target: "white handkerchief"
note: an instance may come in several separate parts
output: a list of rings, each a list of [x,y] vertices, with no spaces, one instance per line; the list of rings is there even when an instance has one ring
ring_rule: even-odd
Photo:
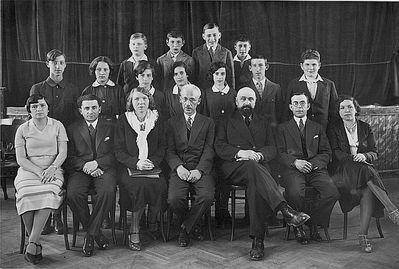
[[[105,136],[104,142],[105,142],[111,138],[107,136],[106,138]]]

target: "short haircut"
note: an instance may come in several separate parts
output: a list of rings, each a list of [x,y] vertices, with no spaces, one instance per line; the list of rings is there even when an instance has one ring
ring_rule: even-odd
[[[289,101],[290,99],[290,103],[291,105],[291,100],[293,96],[300,95],[305,95],[307,99],[307,101],[310,105],[309,99],[310,101],[310,97],[307,92],[303,91],[294,91],[291,95]]]
[[[46,56],[46,60],[47,62],[52,61],[53,61],[58,57],[63,55],[66,60],[66,58],[65,54],[61,51],[57,49],[53,49],[47,53]]]
[[[41,94],[31,94],[33,95],[29,96],[26,102],[26,106],[25,107],[28,113],[31,113],[30,105],[38,103],[38,101],[44,99],[44,100],[49,108],[49,104],[45,96]]]
[[[140,74],[145,73],[143,72],[147,69],[151,69],[153,77],[155,76],[155,69],[153,65],[149,62],[144,60],[141,61],[140,60],[136,68],[134,68],[134,73],[136,77]]]
[[[318,51],[311,49],[306,49],[306,50],[302,52],[301,56],[301,60],[302,64],[305,60],[311,59],[316,59],[319,63],[321,58],[320,56],[320,53]]]
[[[175,68],[179,67],[183,67],[184,68],[187,75],[189,75],[188,72],[189,72],[188,67],[186,63],[182,61],[178,61],[174,62],[171,69],[172,75],[173,77]]]
[[[349,100],[353,102],[356,112],[356,116],[360,113],[361,109],[359,104],[355,98],[349,95],[343,94],[341,95],[339,95],[337,100],[336,103],[336,114],[337,112],[339,116],[340,104],[341,103],[346,100]]]
[[[194,91],[194,93],[195,91],[199,99],[201,96],[201,91],[196,85],[192,84],[187,84],[183,86],[181,90],[180,95],[184,92],[182,91],[190,90],[190,89]]]
[[[181,38],[183,42],[185,41],[184,36],[182,32],[178,30],[170,30],[172,31],[168,32],[166,40],[168,41],[171,38]]]
[[[262,55],[258,54],[255,55],[251,57],[251,60],[254,59],[263,59],[264,60],[266,65],[268,65],[268,63],[267,58]]]
[[[104,56],[99,56],[94,59],[93,60],[90,64],[89,69],[89,74],[93,76],[95,76],[95,72],[98,64],[100,62],[104,62],[108,64],[110,71],[110,76],[113,72],[114,68],[112,61],[108,57]]]
[[[85,94],[87,95],[80,96],[77,100],[78,109],[79,108],[81,108],[83,101],[89,101],[96,100],[98,104],[99,107],[101,107],[101,99],[97,96],[93,94]]]
[[[204,25],[203,28],[203,33],[205,33],[205,31],[209,29],[218,28],[218,29],[220,33],[220,27],[215,23],[208,23]]]
[[[137,32],[138,33],[134,33],[130,36],[130,40],[129,41],[133,39],[139,39],[139,38],[143,39],[143,40],[146,46],[147,44],[147,38],[143,33]]]
[[[224,62],[218,61],[219,62],[214,62],[211,64],[207,75],[209,80],[212,81],[213,81],[213,75],[217,70],[221,68],[225,68],[226,72],[226,77],[227,75],[228,70],[229,70],[227,66]]]
[[[126,110],[129,112],[133,112],[134,111],[133,102],[133,96],[135,92],[139,92],[147,96],[149,100],[149,109],[153,110],[156,108],[155,101],[153,97],[148,90],[143,87],[136,87],[131,90],[127,98]]]
[[[238,37],[239,38],[235,40],[234,45],[235,47],[237,43],[240,42],[248,42],[251,46],[251,42],[250,39],[246,36],[242,34]]]

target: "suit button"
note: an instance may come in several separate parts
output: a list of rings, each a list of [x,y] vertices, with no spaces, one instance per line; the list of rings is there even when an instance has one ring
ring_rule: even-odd
[[[223,110],[221,110],[221,113],[224,114],[226,112]]]
[[[222,91],[221,95],[223,96],[224,94]]]
[[[102,103],[105,103],[106,101],[107,100],[102,100]]]
[[[237,148],[240,148],[240,145],[237,145]]]
[[[256,149],[255,145],[254,147],[253,145],[252,149]]]

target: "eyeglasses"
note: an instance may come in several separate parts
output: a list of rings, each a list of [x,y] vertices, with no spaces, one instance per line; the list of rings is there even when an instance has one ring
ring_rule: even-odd
[[[307,103],[306,101],[302,101],[298,102],[299,101],[294,101],[291,105],[295,107],[304,107],[308,104]]]
[[[42,109],[44,109],[46,106],[46,104],[31,104],[30,107],[31,110],[36,110],[40,107]]]

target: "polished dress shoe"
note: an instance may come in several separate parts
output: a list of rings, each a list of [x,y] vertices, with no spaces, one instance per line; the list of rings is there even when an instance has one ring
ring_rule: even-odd
[[[61,220],[62,219],[57,219],[53,222],[55,222],[54,225],[54,229],[55,233],[59,235],[63,234],[63,224]]]
[[[294,232],[295,238],[297,242],[303,245],[307,245],[308,243],[308,239],[307,239],[305,231],[304,231],[302,226],[298,226],[300,227],[294,227]]]
[[[111,222],[109,217],[108,216],[103,220],[102,225],[102,229],[110,229],[111,227]]]
[[[97,236],[96,235],[94,239],[97,244],[100,250],[101,249],[105,249],[109,246],[109,242],[108,238],[105,237],[101,232],[100,230],[100,232]]]
[[[41,235],[46,235],[51,233],[54,232],[54,227],[51,226],[51,215],[50,215],[47,220],[45,225],[41,233]]]
[[[179,234],[178,238],[178,242],[179,246],[183,247],[187,247],[189,245],[189,241],[190,241],[189,237],[185,228],[181,228]]]
[[[254,261],[258,261],[263,259],[264,255],[264,240],[260,238],[256,238],[256,236],[253,240],[252,245],[252,247],[250,251],[250,259]]]
[[[302,212],[298,212],[291,208],[290,206],[286,205],[281,210],[283,216],[287,224],[288,225],[296,227],[298,227],[304,224],[310,217],[310,216]]]
[[[94,237],[92,235],[86,234],[84,239],[83,248],[82,246],[82,251],[84,255],[84,256],[89,257],[93,255],[94,249]]]

